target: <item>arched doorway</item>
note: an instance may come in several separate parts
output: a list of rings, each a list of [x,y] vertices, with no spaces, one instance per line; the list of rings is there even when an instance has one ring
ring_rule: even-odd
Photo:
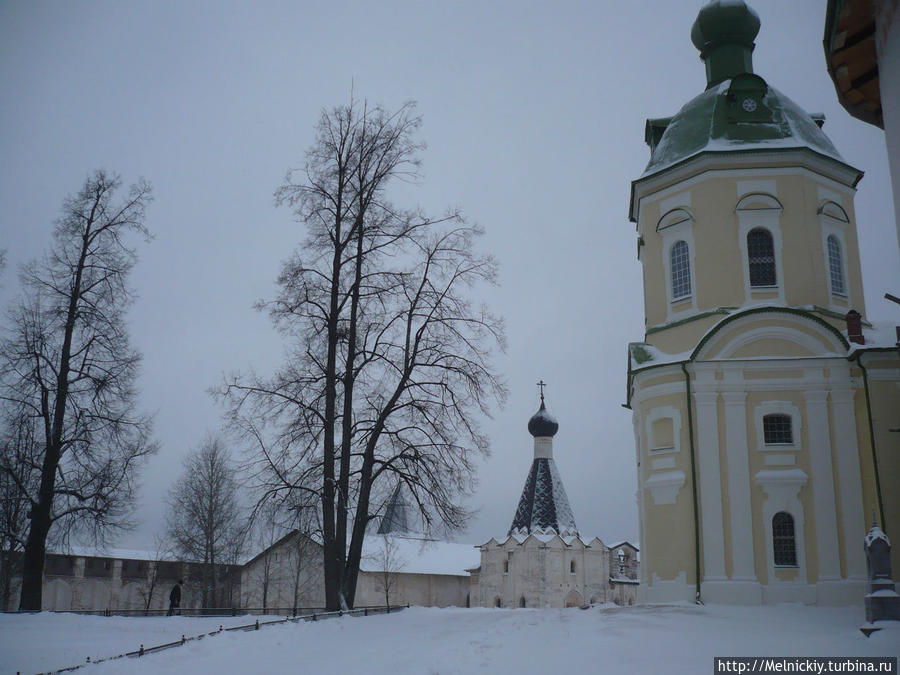
[[[580,593],[572,589],[566,597],[565,604],[566,607],[581,607],[583,604],[583,599]]]

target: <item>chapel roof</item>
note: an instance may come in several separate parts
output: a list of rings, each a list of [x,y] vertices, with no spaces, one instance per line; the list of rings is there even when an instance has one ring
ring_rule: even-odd
[[[561,536],[579,536],[573,513],[560,476],[551,453],[550,456],[535,456],[527,478],[508,535],[557,534]],[[529,432],[537,439],[551,437],[558,431],[558,423],[547,411],[542,397],[540,408],[528,423]]]

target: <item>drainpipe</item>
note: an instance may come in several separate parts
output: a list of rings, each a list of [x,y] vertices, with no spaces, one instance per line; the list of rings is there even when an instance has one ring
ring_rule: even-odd
[[[871,408],[870,393],[866,367],[862,364],[862,352],[858,351],[850,358],[855,358],[863,376],[867,415],[870,438],[870,443],[873,463],[876,492],[881,527],[886,533],[888,530],[885,521],[884,515],[882,493],[879,472],[873,421],[873,417]]]
[[[685,377],[689,440],[691,468],[694,527],[695,557],[695,578],[696,582],[695,595],[695,603],[702,605],[701,592],[700,559],[700,538],[696,471],[695,448],[693,429],[693,424],[690,377],[686,367],[686,363],[682,362],[681,367]]]

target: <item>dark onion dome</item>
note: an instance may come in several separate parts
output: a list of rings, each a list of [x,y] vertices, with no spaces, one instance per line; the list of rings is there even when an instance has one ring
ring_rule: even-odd
[[[557,433],[559,426],[555,418],[547,412],[543,398],[542,398],[539,410],[531,417],[528,423],[528,431],[534,437],[552,437]]]

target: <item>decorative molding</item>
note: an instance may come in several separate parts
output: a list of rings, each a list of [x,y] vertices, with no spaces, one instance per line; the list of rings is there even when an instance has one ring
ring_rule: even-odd
[[[678,494],[686,479],[684,472],[677,470],[671,470],[653,474],[644,482],[644,486],[651,492],[655,505],[661,505],[674,504]]]
[[[797,451],[802,450],[801,436],[802,428],[802,419],[800,410],[789,401],[765,401],[754,408],[754,419],[757,438],[757,450],[765,452],[774,452]],[[791,416],[792,430],[792,444],[775,444],[767,445],[764,440],[763,418],[770,414],[783,414]],[[795,381],[795,388],[801,388],[801,384]]]
[[[766,495],[761,509],[765,532],[765,547],[769,586],[785,583],[807,585],[807,573],[805,556],[804,513],[802,504],[799,499],[799,490],[808,483],[808,475],[798,467],[793,469],[779,470],[765,469],[758,472],[755,477],[756,483],[761,486]],[[791,582],[782,582],[775,575],[774,555],[772,533],[772,517],[780,511],[788,512],[794,519],[796,553],[798,574],[796,580]]]

